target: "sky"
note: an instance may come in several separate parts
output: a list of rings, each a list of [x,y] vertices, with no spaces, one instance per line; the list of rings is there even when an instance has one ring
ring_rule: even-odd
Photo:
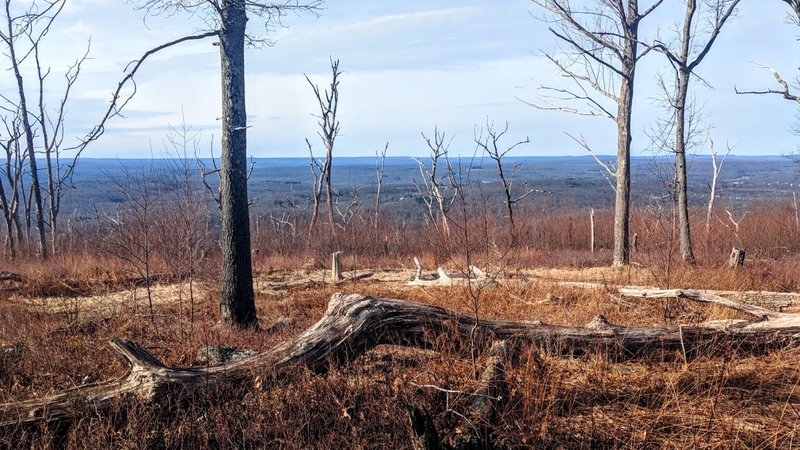
[[[322,86],[330,81],[329,57],[340,59],[340,134],[334,153],[340,156],[372,156],[389,141],[389,156],[428,154],[421,133],[431,136],[436,128],[452,138],[451,151],[466,155],[474,152],[474,130],[489,121],[510,123],[507,145],[528,137],[531,142],[516,149],[514,155],[586,155],[586,151],[566,134],[581,135],[600,154],[615,153],[616,129],[612,120],[534,109],[525,103],[538,101],[542,85],[567,86],[543,53],[558,51],[556,39],[539,19],[543,12],[529,0],[328,0],[319,17],[291,16],[266,31],[272,45],[246,51],[248,126],[248,154],[257,157],[307,157],[306,137],[320,150],[313,93],[303,74]],[[727,25],[714,48],[698,70],[708,85],[696,85],[695,94],[718,148],[729,142],[736,154],[776,155],[794,151],[800,142],[790,131],[798,106],[776,96],[743,96],[734,94],[734,85],[742,89],[776,88],[772,75],[755,63],[770,65],[793,80],[800,64],[800,29],[787,20],[788,8],[779,0],[743,1],[737,17]],[[68,4],[42,45],[42,58],[53,73],[46,88],[52,105],[63,84],[60,74],[84,52],[91,38],[90,56],[73,91],[67,118],[67,144],[86,133],[101,117],[127,65],[153,46],[205,29],[201,15],[176,14],[169,17],[146,17],[134,0],[68,0]],[[106,134],[87,149],[83,156],[100,158],[159,157],[170,151],[166,139],[171,128],[185,124],[198,132],[200,155],[219,150],[220,83],[218,50],[210,39],[172,47],[147,60],[136,77],[138,91],[123,113],[108,124]],[[647,132],[663,112],[657,105],[660,96],[654,76],[665,68],[662,56],[652,53],[645,58],[637,73],[633,155],[650,154]],[[670,0],[641,26],[644,37],[667,36],[682,15],[682,1]],[[13,81],[8,70],[0,79],[2,92],[13,92]],[[251,18],[248,31],[263,31],[263,24]],[[708,145],[693,149],[698,153],[708,153]]]

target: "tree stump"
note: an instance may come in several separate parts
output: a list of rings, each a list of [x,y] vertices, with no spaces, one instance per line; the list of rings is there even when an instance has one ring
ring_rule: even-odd
[[[745,257],[745,248],[740,248],[734,247],[730,255],[728,265],[731,269],[732,268],[744,267]]]
[[[332,280],[334,283],[342,280],[340,257],[341,253],[337,251],[332,254]]]

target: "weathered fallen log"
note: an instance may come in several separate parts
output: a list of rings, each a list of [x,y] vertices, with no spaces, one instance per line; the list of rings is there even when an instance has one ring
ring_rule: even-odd
[[[167,367],[136,343],[117,338],[112,339],[111,346],[130,365],[130,373],[119,379],[85,385],[51,396],[0,405],[0,426],[5,425],[69,419],[78,410],[74,404],[88,405],[96,412],[104,411],[120,398],[133,396],[145,401],[159,401],[220,384],[250,385],[290,366],[303,365],[317,372],[324,372],[332,365],[344,365],[377,345],[386,344],[435,349],[436,341],[444,337],[457,348],[461,342],[467,348],[474,322],[472,317],[442,308],[408,301],[359,295],[334,294],[322,318],[301,334],[271,349],[226,365],[185,368]],[[478,345],[495,339],[536,345],[543,351],[568,357],[593,352],[602,352],[616,358],[660,357],[681,352],[688,357],[701,352],[710,352],[720,347],[727,349],[760,350],[797,345],[800,340],[800,315],[774,313],[757,321],[737,320],[715,321],[692,325],[629,327],[609,324],[601,315],[585,326],[562,326],[539,323],[496,320],[480,320],[477,327]]]
[[[800,292],[748,291],[713,290],[705,289],[701,290],[693,289],[689,290],[711,295],[723,297],[741,303],[756,305],[775,311],[781,311],[786,308],[796,305],[800,305]],[[659,290],[659,288],[648,286],[635,286],[631,285],[619,286],[609,283],[587,282],[566,281],[548,278],[539,278],[540,280],[560,286],[581,289],[595,289],[611,291],[615,291],[619,289],[640,290]]]
[[[373,273],[375,272],[368,271],[364,272],[361,272],[345,278],[344,277],[340,279],[335,282],[337,284],[342,284],[351,283],[363,279],[371,277],[375,274]]]
[[[732,301],[720,296],[711,294],[697,290],[685,289],[660,289],[620,288],[619,292],[622,296],[645,298],[674,298],[685,299],[703,303],[715,304],[727,307],[747,313],[759,318],[767,319],[771,318],[773,319],[794,316],[791,314],[786,314],[766,309],[758,306],[740,303]]]
[[[497,281],[475,266],[471,265],[468,266],[466,273],[458,272],[447,273],[441,267],[437,267],[436,273],[428,274],[423,274],[422,268],[418,258],[414,257],[413,259],[416,267],[414,275],[406,284],[410,286],[452,286],[458,283],[473,282],[481,286],[492,285],[496,285]]]

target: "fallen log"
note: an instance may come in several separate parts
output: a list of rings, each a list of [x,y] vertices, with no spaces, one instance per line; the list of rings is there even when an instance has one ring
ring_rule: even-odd
[[[346,278],[342,278],[336,281],[335,284],[342,284],[351,283],[363,279],[371,277],[375,274],[373,273],[375,272],[368,271],[364,272],[358,273]]]
[[[411,279],[407,282],[407,286],[453,286],[458,283],[473,282],[481,286],[496,285],[497,281],[475,266],[471,265],[468,266],[466,273],[458,272],[445,272],[443,268],[437,267],[436,273],[428,274],[423,274],[422,268],[418,258],[413,258],[416,267],[414,274]]]
[[[332,365],[344,365],[378,345],[385,344],[431,349],[442,337],[467,352],[474,323],[473,317],[442,308],[403,300],[370,297],[358,294],[334,294],[322,318],[301,334],[271,349],[226,365],[184,368],[168,367],[134,342],[113,337],[110,344],[130,368],[129,374],[118,379],[80,386],[55,395],[0,405],[0,426],[70,419],[76,412],[75,404],[87,405],[97,413],[103,412],[120,399],[132,396],[146,402],[171,401],[194,390],[205,390],[220,384],[245,386],[260,385],[269,377],[291,366],[303,365],[318,373],[324,373]],[[536,345],[543,352],[570,357],[593,352],[604,353],[614,358],[663,357],[680,352],[687,357],[717,349],[755,351],[796,346],[800,341],[800,314],[774,314],[755,321],[741,320],[715,321],[689,325],[629,327],[611,324],[601,315],[585,326],[564,326],[500,320],[479,320],[476,344],[485,346],[491,339]]]
[[[685,299],[703,303],[715,304],[727,307],[750,314],[758,318],[768,319],[770,318],[774,319],[794,315],[777,312],[753,305],[739,303],[732,301],[720,296],[711,294],[697,290],[685,289],[665,289],[629,288],[620,288],[619,292],[622,296],[645,298],[670,298]]]
[[[763,307],[775,311],[781,311],[786,308],[796,305],[800,305],[800,293],[794,292],[752,291],[739,291],[704,289],[686,289],[711,295],[723,297],[741,303],[750,304]],[[585,282],[567,281],[549,278],[537,278],[540,280],[560,286],[579,289],[591,289],[604,290],[612,292],[619,289],[640,290],[658,290],[659,288],[648,286],[644,286],[628,285],[618,286],[612,283]]]

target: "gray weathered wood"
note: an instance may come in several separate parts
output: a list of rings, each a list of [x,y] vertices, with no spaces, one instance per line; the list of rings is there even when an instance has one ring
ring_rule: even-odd
[[[442,308],[403,300],[356,295],[334,294],[322,318],[299,335],[267,351],[220,366],[181,368],[168,367],[134,342],[117,338],[111,339],[111,346],[129,365],[131,371],[123,378],[80,386],[55,395],[0,405],[0,426],[71,419],[77,412],[76,404],[89,405],[94,413],[102,413],[120,399],[134,397],[145,402],[169,401],[174,405],[176,398],[196,390],[206,390],[220,384],[247,386],[292,366],[303,365],[319,373],[326,372],[331,365],[344,365],[378,345],[385,344],[434,349],[438,341],[445,337],[459,349],[459,343],[469,342],[476,323],[473,317]],[[696,353],[710,354],[716,349],[762,350],[795,346],[800,342],[800,314],[765,313],[758,321],[736,320],[715,321],[689,325],[629,327],[610,324],[600,316],[585,326],[566,326],[498,320],[480,320],[477,324],[477,336],[537,345],[543,352],[569,357],[597,352],[617,358],[660,357],[679,352],[692,356]],[[478,345],[490,339],[478,339]]]
[[[745,258],[745,248],[740,248],[734,247],[729,258],[728,266],[732,268],[736,268],[744,266]]]
[[[332,266],[331,273],[333,282],[337,282],[343,279],[341,272],[341,261],[340,263],[341,252],[337,251],[332,254]]]

